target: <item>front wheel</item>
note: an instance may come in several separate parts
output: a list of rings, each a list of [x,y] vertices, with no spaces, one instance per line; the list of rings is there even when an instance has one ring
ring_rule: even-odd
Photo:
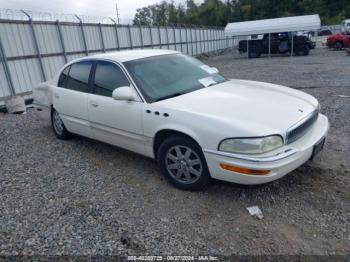
[[[69,139],[71,137],[71,133],[67,130],[58,112],[54,109],[52,109],[51,116],[51,120],[53,131],[56,137],[60,139],[65,140]]]
[[[210,174],[202,150],[199,145],[189,138],[182,136],[172,136],[164,141],[160,146],[158,151],[157,158],[161,171],[167,181],[177,188],[184,190],[190,190],[195,191],[202,190],[210,183]]]
[[[343,44],[341,42],[337,41],[334,45],[334,49],[337,50],[341,50],[343,48]]]

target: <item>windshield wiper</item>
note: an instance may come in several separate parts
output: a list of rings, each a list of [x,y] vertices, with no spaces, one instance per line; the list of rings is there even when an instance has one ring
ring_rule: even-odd
[[[214,83],[209,84],[207,87],[213,86],[219,84],[226,82],[227,82],[226,78],[225,80],[216,82]]]
[[[213,86],[218,84],[217,81],[216,83],[212,83],[206,86],[207,87]]]
[[[159,98],[156,99],[156,101],[164,100],[167,99],[179,96],[185,93],[179,93],[181,92],[177,93],[166,96]]]

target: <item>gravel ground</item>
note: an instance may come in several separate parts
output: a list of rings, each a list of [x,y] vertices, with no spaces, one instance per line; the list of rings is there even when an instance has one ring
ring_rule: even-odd
[[[280,57],[253,59],[245,59],[231,53],[202,59],[207,63],[217,67],[228,77],[264,81],[292,86],[316,96],[322,104],[322,111],[330,118],[331,128],[325,149],[313,162],[309,162],[278,181],[256,188],[246,188],[223,182],[216,182],[204,192],[183,192],[172,187],[164,181],[154,161],[124,150],[84,138],[76,137],[67,141],[60,141],[55,138],[49,125],[39,120],[32,109],[21,115],[0,114],[0,255],[121,255],[167,255],[231,255],[263,254],[350,255],[350,247],[350,99],[339,95],[350,96],[349,57],[342,52],[316,50],[308,57]],[[260,221],[249,215],[245,208],[257,204],[266,217]]]

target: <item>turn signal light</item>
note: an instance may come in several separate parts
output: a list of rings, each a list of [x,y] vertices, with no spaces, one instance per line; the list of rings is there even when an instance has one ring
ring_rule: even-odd
[[[271,170],[257,170],[244,168],[221,163],[220,166],[223,169],[239,173],[247,175],[265,175],[271,172],[269,171]]]

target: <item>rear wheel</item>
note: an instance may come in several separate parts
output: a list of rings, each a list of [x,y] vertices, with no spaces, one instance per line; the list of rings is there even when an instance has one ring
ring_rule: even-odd
[[[337,50],[341,50],[343,47],[343,43],[339,41],[337,41],[334,45],[334,49]]]
[[[302,45],[296,48],[296,52],[295,52],[297,56],[305,56],[309,55],[309,51],[310,51],[309,47],[306,45]]]
[[[65,140],[69,139],[71,137],[71,133],[67,130],[58,112],[54,109],[52,109],[51,116],[52,128],[53,126],[53,131],[56,137],[60,139]]]
[[[210,183],[210,175],[202,150],[198,144],[191,139],[184,136],[172,136],[164,141],[160,146],[158,151],[157,158],[161,171],[167,181],[177,188],[184,190],[191,190],[195,191],[204,189]]]
[[[248,55],[249,58],[256,58],[260,57],[261,53],[260,48],[257,46],[254,45],[250,47]]]

